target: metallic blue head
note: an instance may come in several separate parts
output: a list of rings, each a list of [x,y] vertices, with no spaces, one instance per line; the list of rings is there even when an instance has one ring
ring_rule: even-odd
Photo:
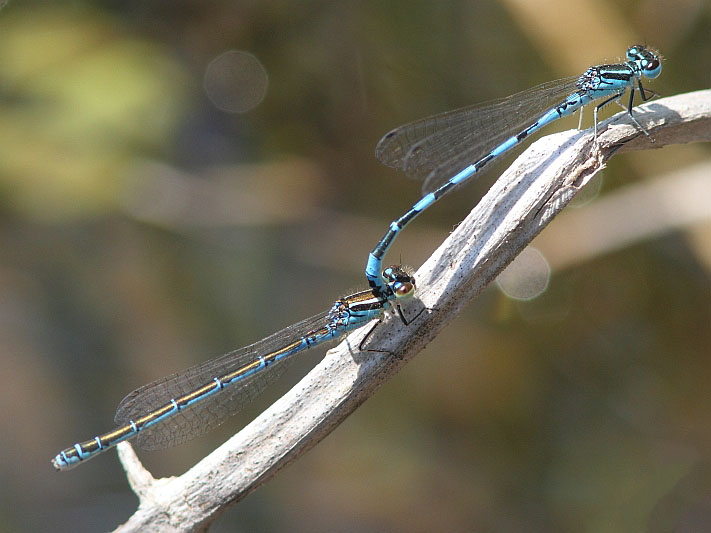
[[[626,56],[629,61],[635,63],[642,75],[648,78],[653,79],[659,76],[662,70],[661,59],[657,53],[643,45],[633,45],[627,51]]]

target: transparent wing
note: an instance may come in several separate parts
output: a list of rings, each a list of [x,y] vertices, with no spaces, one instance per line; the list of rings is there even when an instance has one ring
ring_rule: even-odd
[[[221,376],[228,374],[251,362],[257,358],[294,342],[326,324],[328,320],[328,311],[292,325],[257,342],[143,386],[127,395],[121,402],[116,412],[115,421],[118,425],[124,425],[168,403],[174,399],[193,391]],[[135,440],[138,446],[146,450],[156,450],[178,445],[213,429],[250,402],[271,383],[281,375],[291,359],[287,357],[264,370],[235,383],[158,424],[139,432]]]
[[[578,89],[576,84],[579,75],[545,83],[508,97],[447,112],[415,121],[392,130],[381,139],[376,148],[376,156],[383,164],[404,170],[409,177],[424,181],[422,194],[430,192],[445,182],[458,172],[487,154],[504,141],[532,124],[546,112]]]

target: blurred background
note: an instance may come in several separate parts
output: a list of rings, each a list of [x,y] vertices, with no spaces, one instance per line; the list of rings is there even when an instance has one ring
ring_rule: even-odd
[[[111,428],[115,408],[124,395],[145,383],[251,342],[327,308],[338,297],[364,285],[365,258],[391,221],[420,197],[420,185],[377,163],[373,154],[378,139],[391,128],[426,115],[506,95],[552,79],[577,74],[591,64],[617,61],[631,43],[646,42],[659,48],[665,58],[663,75],[647,85],[665,96],[709,87],[711,67],[711,6],[704,0],[609,2],[588,0],[447,2],[413,1],[36,1],[0,1],[0,431],[0,531],[92,531],[113,529],[135,512],[136,504],[113,450],[68,473],[55,473],[49,461],[59,450]],[[617,156],[587,195],[546,229],[514,273],[488,289],[408,366],[317,447],[216,520],[213,531],[424,531],[428,530],[585,531],[696,531],[711,523],[711,223],[677,201],[667,206],[665,191],[687,190],[684,180],[710,180],[711,146],[690,144]],[[295,383],[326,351],[319,349],[300,357],[287,376],[247,410],[212,433],[177,448],[139,455],[155,476],[179,475],[233,434]],[[404,232],[388,258],[418,267],[476,203],[496,176],[496,172],[439,203]],[[526,272],[536,272],[539,288],[526,294]],[[546,129],[546,133],[577,126],[577,116]]]

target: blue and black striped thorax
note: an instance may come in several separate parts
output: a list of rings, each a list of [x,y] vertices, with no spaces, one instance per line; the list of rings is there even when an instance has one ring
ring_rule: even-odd
[[[376,318],[394,301],[398,302],[412,297],[416,288],[414,276],[401,266],[390,266],[383,271],[383,277],[386,281],[385,290],[378,294],[374,289],[361,291],[336,301],[329,312],[328,319],[328,327],[335,336],[338,331],[353,329],[372,319]]]
[[[635,80],[641,80],[642,76],[652,79],[658,77],[661,72],[661,62],[658,54],[642,45],[636,45],[629,48],[626,53],[627,61],[623,63],[594,66],[589,68],[578,78],[577,85],[581,95],[585,92],[608,91],[617,89],[634,83]]]

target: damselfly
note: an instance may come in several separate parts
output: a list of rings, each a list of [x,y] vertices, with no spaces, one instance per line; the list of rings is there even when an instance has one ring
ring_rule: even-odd
[[[520,143],[530,135],[550,123],[577,110],[594,101],[606,98],[594,108],[595,141],[597,137],[597,114],[601,107],[615,100],[619,100],[626,91],[630,91],[627,113],[633,122],[648,135],[632,114],[635,91],[645,101],[655,94],[642,86],[642,76],[651,79],[659,76],[662,68],[659,54],[643,45],[634,45],[626,51],[626,62],[589,67],[582,75],[546,83],[506,98],[425,118],[397,128],[386,134],[377,145],[376,156],[383,164],[402,169],[411,177],[424,180],[423,188],[424,196],[402,216],[390,224],[389,229],[370,254],[366,268],[366,276],[374,294],[387,296],[390,289],[381,274],[383,258],[399,233],[417,216],[458,185],[479,174],[486,165]]]
[[[386,310],[396,309],[402,321],[408,324],[398,304],[413,296],[415,289],[415,278],[401,266],[393,266],[383,271],[383,277],[387,280],[388,296],[376,295],[370,290],[362,291],[337,300],[329,310],[290,326],[258,342],[146,385],[127,395],[120,404],[115,417],[116,429],[61,451],[51,460],[57,470],[67,470],[125,440],[135,438],[139,447],[149,450],[164,449],[181,443],[200,435],[217,426],[248,403],[283,371],[285,362],[293,355],[325,342],[333,340],[383,315]]]

